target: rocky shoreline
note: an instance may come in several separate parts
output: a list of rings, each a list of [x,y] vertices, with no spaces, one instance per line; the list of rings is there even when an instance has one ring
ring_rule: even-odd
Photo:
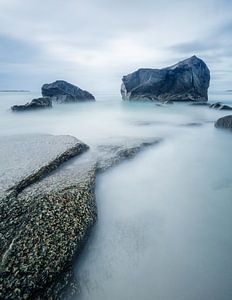
[[[0,207],[1,213],[0,225],[1,229],[1,255],[0,298],[7,299],[63,299],[69,286],[69,296],[77,291],[77,283],[73,282],[72,269],[73,259],[79,254],[97,217],[97,209],[95,201],[95,186],[96,172],[105,170],[125,159],[133,156],[146,146],[150,146],[160,142],[160,138],[148,139],[139,139],[127,140],[120,138],[102,145],[93,150],[72,136],[59,136],[39,135],[37,136],[17,136],[2,138],[0,142],[2,146],[1,151],[2,166]],[[24,153],[30,153],[30,159]],[[6,160],[6,156],[14,158]],[[34,161],[34,165],[30,164]]]

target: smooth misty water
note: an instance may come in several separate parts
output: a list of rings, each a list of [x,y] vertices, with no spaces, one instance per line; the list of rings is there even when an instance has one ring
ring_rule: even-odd
[[[100,143],[107,138],[116,136],[153,137],[163,137],[163,141],[160,145],[148,148],[131,160],[127,161],[99,176],[97,180],[96,190],[99,218],[95,228],[84,252],[78,260],[75,267],[77,277],[81,287],[81,293],[77,299],[84,300],[138,300],[142,299],[147,300],[232,300],[232,171],[231,164],[232,134],[214,128],[213,123],[217,118],[229,113],[214,110],[204,107],[192,107],[183,104],[161,107],[146,103],[123,103],[118,96],[99,96],[96,103],[57,105],[51,110],[18,114],[12,113],[7,109],[10,105],[32,99],[32,94],[0,94],[0,123],[1,135],[21,133],[34,133],[71,134],[91,145]],[[215,94],[211,99],[232,103],[232,94],[223,95]],[[194,121],[203,125],[193,127],[184,125]]]

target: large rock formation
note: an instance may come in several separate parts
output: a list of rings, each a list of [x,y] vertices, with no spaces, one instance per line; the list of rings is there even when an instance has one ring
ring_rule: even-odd
[[[21,111],[34,110],[38,109],[51,108],[52,106],[52,100],[48,97],[43,97],[41,98],[34,99],[29,103],[24,104],[26,105],[15,105],[11,107],[12,111]]]
[[[58,80],[54,82],[49,84],[44,84],[42,87],[42,95],[46,97],[50,97],[55,101],[62,103],[68,102],[89,101],[94,101],[95,99],[93,95],[86,91],[81,89],[80,88],[65,81],[61,80]]]
[[[232,115],[227,115],[229,116],[225,116],[219,119],[215,122],[215,126],[216,128],[220,128],[225,129],[232,130]]]
[[[140,69],[135,72],[123,77],[122,81],[121,92],[123,100],[139,100],[162,101],[186,101],[207,102],[208,98],[208,90],[210,79],[210,72],[206,64],[200,59],[193,55],[192,57],[178,63],[170,67],[159,69]]]
[[[92,150],[85,144],[70,136],[33,135],[5,137],[0,139],[0,234],[0,299],[10,300],[31,299],[37,300],[46,299],[65,299],[67,285],[72,286],[72,293],[76,288],[75,281],[72,283],[72,266],[74,258],[79,254],[88,236],[90,230],[96,219],[97,211],[95,201],[95,184],[96,172],[104,170],[126,158],[134,155],[145,146],[157,143],[159,139],[128,139],[107,140],[105,145],[99,145]],[[61,168],[57,168],[63,163],[72,158],[74,158]]]

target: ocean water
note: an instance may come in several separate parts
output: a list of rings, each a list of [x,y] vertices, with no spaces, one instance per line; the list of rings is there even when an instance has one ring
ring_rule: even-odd
[[[157,146],[149,147],[132,159],[128,160],[98,176],[96,187],[96,196],[99,218],[84,251],[75,264],[75,274],[80,284],[81,290],[77,300],[197,300],[232,300],[232,172],[231,163],[232,133],[214,129],[214,121],[230,112],[210,109],[206,107],[195,107],[184,104],[176,104],[159,107],[151,103],[134,103],[122,102],[119,95],[97,95],[97,103],[86,103],[62,105],[54,105],[53,109],[22,113],[13,113],[8,109],[12,104],[25,103],[40,93],[0,93],[0,135],[47,133],[73,135],[90,145],[99,144],[109,138],[114,137],[160,137],[164,140]],[[210,96],[210,102],[221,101],[232,105],[232,93],[216,93]]]

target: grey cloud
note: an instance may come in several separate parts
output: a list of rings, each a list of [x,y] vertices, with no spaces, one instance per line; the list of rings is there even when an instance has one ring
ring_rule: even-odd
[[[36,59],[39,55],[39,47],[34,45],[32,45],[24,41],[6,36],[7,35],[0,35],[0,61],[3,63],[15,63],[15,62],[19,63],[31,61],[35,61]]]
[[[193,54],[199,55],[209,63],[213,71],[220,69],[228,70],[231,60],[231,43],[229,37],[232,30],[232,1],[224,0],[198,0],[194,1],[178,0],[143,0],[120,0],[116,1],[102,0],[70,0],[65,2],[60,0],[47,0],[46,5],[37,0],[0,0],[0,42],[1,74],[7,74],[4,80],[0,81],[0,88],[3,83],[14,84],[13,78],[20,77],[20,82],[33,86],[37,87],[36,82],[40,83],[58,78],[63,78],[80,84],[90,90],[110,88],[117,92],[123,74],[140,67],[161,67],[172,64]]]

